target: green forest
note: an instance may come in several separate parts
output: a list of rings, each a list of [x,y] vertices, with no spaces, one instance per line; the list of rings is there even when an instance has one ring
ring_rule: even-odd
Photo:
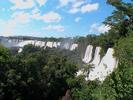
[[[93,81],[86,81],[84,75],[76,76],[76,73],[83,64],[79,63],[80,58],[77,55],[75,60],[74,51],[65,51],[53,48],[47,48],[44,50],[43,48],[31,45],[26,45],[21,53],[12,53],[10,49],[7,48],[0,44],[0,100],[133,100],[133,3],[123,2],[120,0],[107,0],[107,4],[108,4],[115,8],[111,16],[107,17],[103,23],[106,25],[110,25],[111,29],[106,33],[98,35],[89,35],[85,37],[75,37],[75,42],[79,44],[78,50],[74,50],[79,54],[86,49],[85,48],[88,44],[92,44],[94,47],[98,46],[102,47],[101,55],[103,56],[107,49],[111,47],[115,49],[115,53],[114,55],[119,61],[118,67],[111,75],[106,78],[104,82],[101,82],[97,80]],[[53,41],[58,41],[62,39],[49,38]],[[48,41],[48,38],[43,39]]]

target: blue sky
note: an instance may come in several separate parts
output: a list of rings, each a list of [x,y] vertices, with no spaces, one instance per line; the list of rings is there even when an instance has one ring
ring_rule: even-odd
[[[98,34],[103,33],[109,30],[111,28],[108,26],[106,26],[102,24],[102,23],[107,16],[111,15],[112,12],[114,8],[111,6],[106,4],[106,0],[2,0],[0,4],[0,35],[3,36],[17,36],[21,35],[22,36],[27,36],[48,37],[69,37],[80,36],[84,36],[88,34]]]

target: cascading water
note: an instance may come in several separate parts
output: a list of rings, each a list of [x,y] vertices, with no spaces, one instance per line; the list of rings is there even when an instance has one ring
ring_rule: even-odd
[[[95,51],[94,58],[92,62],[89,64],[92,64],[93,67],[97,66],[100,62],[100,53],[101,47],[96,47]]]
[[[114,51],[114,49],[113,48],[109,48],[107,51],[107,52],[103,58],[102,59],[99,65],[94,68],[91,70],[90,69],[89,77],[87,77],[87,80],[93,80],[97,79],[101,81],[104,81],[107,76],[113,72],[114,68],[116,68],[118,63],[115,57],[113,57]]]
[[[39,47],[44,47],[45,46],[45,42],[42,42],[42,45]]]
[[[57,42],[57,47],[60,47],[61,46],[61,42]]]
[[[25,45],[32,44],[32,45],[37,46],[44,47],[44,49],[47,47],[51,48],[55,47],[53,48],[59,48],[57,47],[61,48],[73,51],[74,50],[78,47],[78,44],[71,44],[68,42],[69,43],[65,42],[65,43],[60,42],[56,42],[46,41],[48,42],[43,41],[31,40],[24,40],[12,39],[8,39],[6,42],[6,44],[10,45],[8,46],[16,47],[20,47],[21,48],[25,46]]]
[[[46,44],[46,47],[48,47],[52,48],[53,46],[53,42],[48,41]]]
[[[36,42],[32,40],[25,40],[27,41],[20,42],[14,46],[23,47],[26,45],[31,44],[35,45],[34,44],[32,44]]]
[[[18,53],[20,53],[24,50],[22,48],[19,48]]]
[[[55,41],[53,44],[53,47],[57,48],[57,43]]]
[[[78,44],[72,44],[70,48],[70,52],[71,51],[75,50],[78,46]]]
[[[89,63],[91,61],[92,57],[92,54],[93,50],[92,52],[93,46],[92,45],[88,45],[83,59],[81,60],[85,63]]]

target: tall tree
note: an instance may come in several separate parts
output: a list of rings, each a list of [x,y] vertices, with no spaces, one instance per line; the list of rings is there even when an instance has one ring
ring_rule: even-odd
[[[106,19],[104,23],[109,25],[113,28],[110,30],[115,30],[115,33],[120,35],[120,37],[122,36],[126,37],[124,36],[127,36],[128,33],[126,32],[128,32],[127,27],[132,24],[133,24],[133,4],[131,2],[127,3],[123,2],[120,0],[107,0],[107,3],[115,7],[116,9],[112,14],[112,16],[110,16],[107,18]]]

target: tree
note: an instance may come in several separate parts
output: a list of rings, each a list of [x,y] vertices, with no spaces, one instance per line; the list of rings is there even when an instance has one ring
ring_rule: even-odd
[[[77,70],[77,65],[73,62],[66,56],[62,55],[59,51],[55,50],[55,51],[48,49],[50,50],[45,50],[41,48],[32,46],[33,45],[29,45],[29,46],[24,47],[23,52],[17,55],[13,56],[9,56],[8,49],[7,49],[3,47],[0,48],[0,54],[2,54],[1,58],[1,62],[0,71],[0,97],[1,100],[9,100],[7,99],[14,100],[31,100],[29,99],[36,100],[44,100],[42,99],[51,100],[58,100],[60,96],[61,97],[65,95],[65,93],[69,88],[69,86],[66,80],[70,78],[74,78],[75,74]]]
[[[127,3],[123,2],[120,0],[107,0],[107,3],[115,7],[116,9],[112,14],[112,16],[107,17],[104,23],[109,25],[113,28],[110,30],[115,30],[115,33],[120,35],[120,37],[122,36],[126,37],[124,36],[127,36],[127,27],[132,24],[133,24],[133,8],[132,3]]]
[[[105,94],[101,97],[103,98],[104,97],[105,99],[109,99],[110,97],[110,99],[114,98],[114,100],[119,100],[119,99],[123,100],[127,99],[128,100],[132,100],[133,96],[133,79],[132,81],[133,77],[133,58],[132,60],[133,54],[133,45],[132,47],[133,41],[133,36],[131,36],[133,35],[129,36],[125,38],[120,39],[116,45],[115,48],[115,55],[119,61],[118,68],[116,69],[115,70],[111,75],[112,76],[108,76],[108,78],[104,81],[102,85],[99,89],[99,91],[103,92]],[[108,92],[108,91],[112,91],[113,92]]]

